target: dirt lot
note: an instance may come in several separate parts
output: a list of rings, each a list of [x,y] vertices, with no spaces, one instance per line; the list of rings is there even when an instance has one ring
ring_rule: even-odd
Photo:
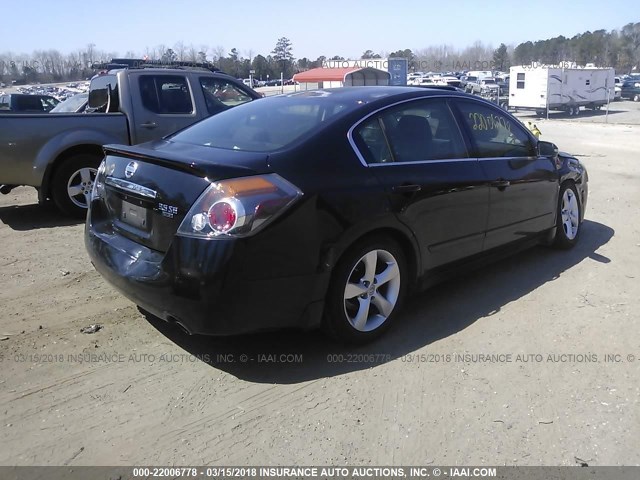
[[[255,464],[410,464],[573,465],[582,460],[591,465],[639,464],[640,332],[639,322],[640,292],[640,170],[638,154],[640,127],[553,120],[537,122],[545,138],[580,156],[590,170],[590,200],[579,246],[569,252],[537,248],[454,282],[446,283],[410,300],[398,326],[378,343],[354,350],[333,345],[318,333],[282,333],[227,339],[191,338],[168,326],[142,317],[133,305],[110,288],[93,270],[84,251],[81,224],[73,224],[37,204],[35,192],[24,187],[0,198],[0,465]],[[81,328],[98,323],[104,327],[95,334],[80,333]],[[493,354],[494,363],[478,357]]]

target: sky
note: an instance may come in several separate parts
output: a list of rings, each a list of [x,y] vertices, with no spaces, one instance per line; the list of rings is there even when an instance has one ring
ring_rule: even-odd
[[[613,2],[586,0],[575,2],[556,0],[501,1],[483,0],[417,0],[372,1],[354,0],[240,0],[236,1],[196,0],[110,0],[106,1],[34,0],[19,2],[0,1],[7,20],[0,25],[0,52],[29,53],[35,50],[56,49],[66,54],[94,43],[97,50],[124,54],[128,51],[144,54],[146,47],[152,48],[161,44],[171,47],[178,42],[193,46],[208,45],[210,54],[219,45],[227,53],[235,46],[243,57],[270,54],[279,37],[288,37],[292,43],[294,57],[314,60],[321,55],[358,59],[364,51],[387,52],[408,48],[415,51],[433,45],[448,45],[461,49],[479,40],[496,47],[501,43],[516,45],[524,41],[545,39],[561,35],[568,37],[587,31],[620,29],[628,23],[640,21],[636,0],[620,0]]]

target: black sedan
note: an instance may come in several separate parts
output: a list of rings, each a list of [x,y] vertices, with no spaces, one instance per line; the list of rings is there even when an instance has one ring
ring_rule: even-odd
[[[587,172],[578,160],[537,139],[513,116],[480,98],[453,91],[404,87],[351,87],[282,95],[248,103],[204,120],[162,140],[139,146],[105,146],[106,157],[99,168],[86,225],[85,245],[98,272],[144,310],[192,333],[222,335],[285,327],[311,328],[320,326],[342,341],[363,342],[375,338],[391,326],[407,294],[512,250],[543,242],[567,249],[578,241],[588,195]]]

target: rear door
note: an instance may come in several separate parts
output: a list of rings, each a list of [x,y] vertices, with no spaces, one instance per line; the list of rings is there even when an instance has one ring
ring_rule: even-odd
[[[132,143],[140,143],[158,139],[190,125],[204,116],[204,112],[197,111],[193,96],[193,86],[188,82],[187,75],[173,73],[143,72],[129,77],[133,106]]]
[[[423,262],[423,272],[481,251],[488,212],[488,190],[478,160],[469,156],[464,140],[451,112],[447,98],[442,97],[426,99],[417,99],[402,103],[379,112],[367,118],[353,130],[352,137],[359,150],[361,161],[370,168],[387,191],[392,209],[401,221],[412,229],[420,245]]]
[[[479,158],[483,173],[489,182],[489,215],[484,249],[487,250],[497,246],[532,236],[554,225],[556,205],[559,187],[557,170],[552,159],[537,156],[534,141],[521,124],[502,110],[486,103],[456,98],[455,103],[459,111],[462,124],[472,142],[473,155]]]

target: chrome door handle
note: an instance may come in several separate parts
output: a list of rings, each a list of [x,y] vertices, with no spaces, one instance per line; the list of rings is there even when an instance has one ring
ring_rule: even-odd
[[[153,122],[149,121],[151,122],[147,122],[140,124],[140,127],[148,129],[154,129],[158,127],[157,123]]]

